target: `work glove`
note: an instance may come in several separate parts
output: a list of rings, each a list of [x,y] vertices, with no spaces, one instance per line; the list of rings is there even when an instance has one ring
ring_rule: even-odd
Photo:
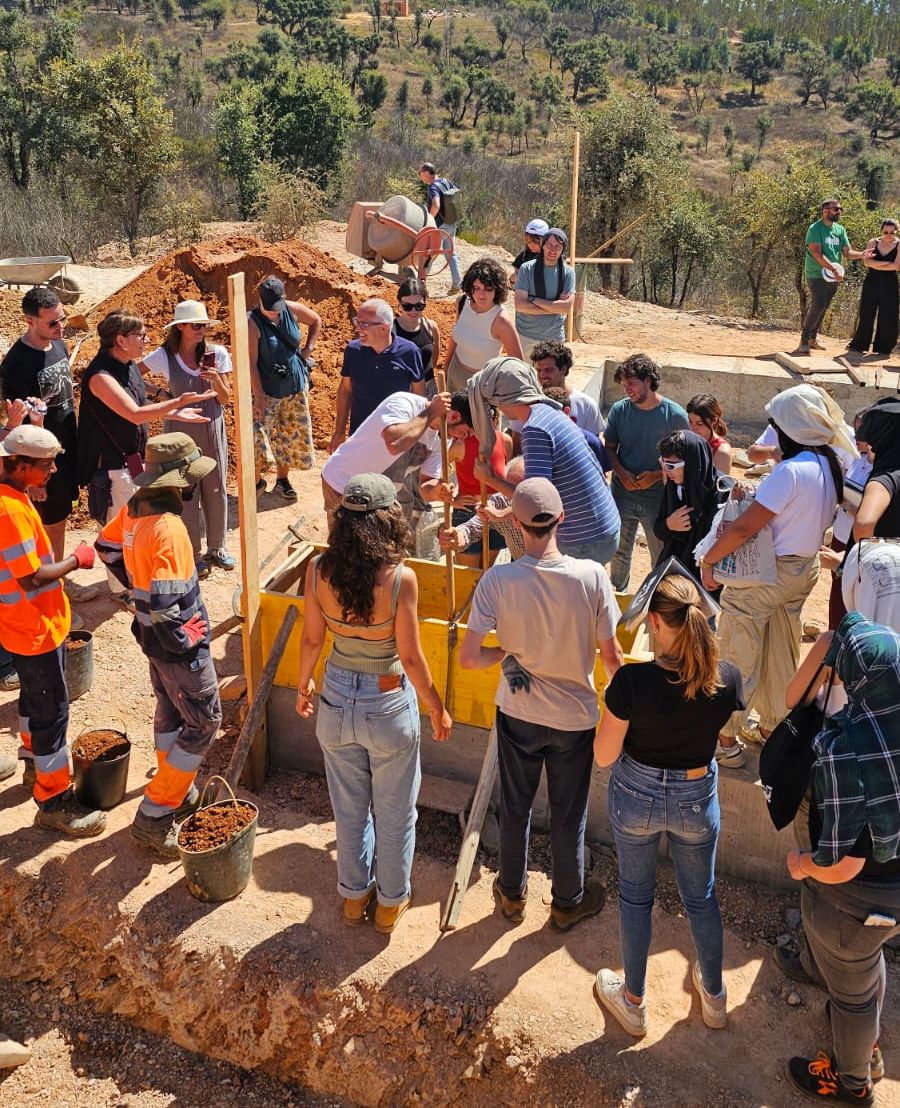
[[[183,630],[188,640],[190,648],[198,644],[206,635],[208,628],[208,624],[199,613],[197,613],[183,624]]]
[[[78,569],[89,569],[93,567],[95,563],[95,551],[94,547],[82,541],[76,547],[72,552],[72,556],[75,558]]]
[[[522,667],[512,655],[506,655],[501,663],[501,669],[513,695],[520,690],[530,693],[531,675],[526,669]]]

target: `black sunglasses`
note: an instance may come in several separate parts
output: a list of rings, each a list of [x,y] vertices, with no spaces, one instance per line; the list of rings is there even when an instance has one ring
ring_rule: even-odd
[[[401,306],[409,311],[424,311],[426,306],[425,302],[421,301],[410,303],[401,301]]]

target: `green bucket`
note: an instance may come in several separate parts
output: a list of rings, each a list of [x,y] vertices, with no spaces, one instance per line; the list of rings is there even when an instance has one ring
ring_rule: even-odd
[[[258,821],[258,807],[247,801],[238,801],[227,782],[217,775],[206,783],[198,812],[239,805],[253,808],[253,819],[227,842],[203,851],[187,850],[182,844],[182,836],[195,816],[189,817],[179,828],[177,844],[188,888],[192,895],[204,902],[220,902],[232,899],[241,893],[249,882],[252,871],[254,845]],[[204,801],[210,785],[217,780],[222,781],[229,794],[229,799],[205,805]]]

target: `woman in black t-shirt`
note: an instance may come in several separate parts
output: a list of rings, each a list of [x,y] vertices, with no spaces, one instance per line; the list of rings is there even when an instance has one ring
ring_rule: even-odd
[[[394,334],[411,342],[419,349],[422,360],[423,372],[422,381],[432,382],[425,395],[433,395],[435,391],[434,383],[434,363],[440,364],[441,346],[439,327],[435,321],[424,316],[428,300],[426,284],[417,278],[407,278],[398,288],[398,312],[395,318],[393,328]]]
[[[878,401],[865,411],[857,434],[859,439],[867,444],[874,457],[874,463],[863,493],[862,500],[856,513],[852,534],[854,542],[870,537],[889,538],[900,538],[900,484],[900,398],[887,397]]]
[[[681,574],[662,578],[650,601],[647,618],[654,642],[654,661],[622,667],[605,690],[605,706],[594,745],[596,762],[612,768],[609,787],[609,814],[618,856],[620,928],[625,978],[603,968],[596,976],[595,996],[630,1034],[640,1037],[647,1032],[645,984],[659,840],[664,830],[698,956],[692,967],[692,981],[700,997],[704,1023],[713,1029],[726,1026],[726,992],[722,977],[722,922],[715,890],[715,857],[720,821],[715,753],[718,731],[734,710],[744,707],[738,668],[719,659],[717,642],[700,605],[700,595],[694,583]]]

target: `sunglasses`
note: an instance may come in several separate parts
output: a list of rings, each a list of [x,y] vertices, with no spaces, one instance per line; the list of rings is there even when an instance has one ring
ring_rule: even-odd
[[[677,471],[678,469],[683,468],[686,464],[684,460],[674,461],[669,461],[660,457],[658,460],[662,468],[663,469],[669,472]]]
[[[208,322],[192,322],[188,325],[194,330],[203,330],[207,329],[212,325]]]
[[[400,304],[405,310],[410,311],[421,312],[425,310],[426,306],[425,302],[420,301],[412,303],[400,301]]]
[[[843,209],[842,207],[833,207],[829,210],[836,213],[840,213],[844,210]]]
[[[67,317],[63,316],[46,322],[49,327],[62,327],[65,325]]]

